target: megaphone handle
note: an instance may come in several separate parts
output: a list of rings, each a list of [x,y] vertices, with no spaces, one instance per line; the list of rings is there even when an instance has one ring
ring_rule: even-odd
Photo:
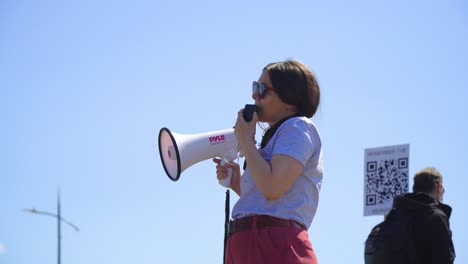
[[[228,176],[218,182],[224,187],[229,188],[231,182],[232,174],[232,168],[227,168],[227,170]],[[225,158],[222,158],[221,161],[220,165],[224,166],[227,162]]]

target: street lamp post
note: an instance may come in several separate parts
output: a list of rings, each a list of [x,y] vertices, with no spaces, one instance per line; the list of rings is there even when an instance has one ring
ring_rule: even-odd
[[[79,229],[76,225],[75,225],[62,217],[61,218],[60,197],[60,192],[58,192],[57,201],[57,214],[51,213],[49,212],[36,210],[35,208],[27,209],[23,209],[24,211],[36,214],[47,215],[53,217],[57,219],[57,243],[58,247],[57,256],[58,264],[62,263],[61,262],[61,222],[63,222],[67,224],[77,231],[78,233]]]

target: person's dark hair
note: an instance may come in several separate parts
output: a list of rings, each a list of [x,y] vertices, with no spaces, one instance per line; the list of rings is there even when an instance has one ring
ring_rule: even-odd
[[[320,100],[320,89],[316,78],[313,72],[304,64],[298,61],[293,60],[289,60],[282,62],[269,63],[263,70],[267,71],[273,87],[275,91],[284,103],[296,106],[298,115],[304,116],[311,118],[316,113]]]
[[[442,176],[438,170],[436,168],[432,167],[428,167],[423,169],[416,173],[413,179],[414,183],[413,184],[413,192],[418,192],[431,193],[434,191],[436,183],[442,183]]]

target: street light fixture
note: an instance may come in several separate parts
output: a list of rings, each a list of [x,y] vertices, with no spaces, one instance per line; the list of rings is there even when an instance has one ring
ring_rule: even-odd
[[[49,212],[36,210],[35,208],[28,209],[28,208],[22,210],[24,211],[36,214],[47,215],[53,217],[57,219],[57,230],[58,256],[58,264],[62,263],[61,262],[61,222],[63,222],[67,224],[72,227],[75,231],[79,232],[79,228],[75,225],[69,221],[61,217],[60,198],[60,193],[58,190],[57,203],[57,214],[51,213]]]

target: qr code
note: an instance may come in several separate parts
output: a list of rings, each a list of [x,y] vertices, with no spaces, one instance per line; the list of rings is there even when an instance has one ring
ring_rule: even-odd
[[[398,158],[400,159],[395,159],[375,161],[367,161],[366,178],[366,204],[369,205],[385,204],[393,202],[393,198],[404,193],[408,192],[408,158]]]

